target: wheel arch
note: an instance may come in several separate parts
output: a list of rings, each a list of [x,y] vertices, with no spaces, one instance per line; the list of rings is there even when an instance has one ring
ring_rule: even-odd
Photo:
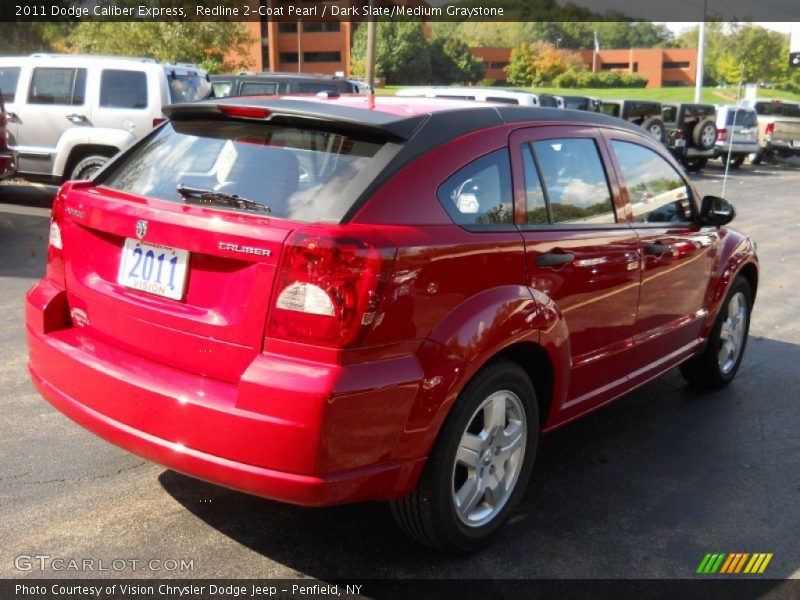
[[[102,155],[111,158],[121,150],[114,146],[98,144],[88,144],[78,144],[72,148],[64,164],[61,174],[62,178],[68,178],[76,164],[85,157],[93,155]]]

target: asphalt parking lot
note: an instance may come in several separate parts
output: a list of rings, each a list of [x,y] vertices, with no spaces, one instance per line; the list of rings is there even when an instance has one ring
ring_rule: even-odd
[[[44,271],[50,189],[0,185],[0,456],[0,504],[0,577],[64,577],[87,576],[150,577],[481,578],[691,578],[706,552],[773,552],[766,575],[775,578],[800,578],[800,310],[800,286],[795,269],[800,251],[800,167],[766,164],[732,173],[725,196],[738,208],[735,224],[756,239],[763,269],[746,356],[736,382],[725,391],[705,395],[688,389],[676,370],[606,408],[543,439],[529,492],[504,537],[486,551],[467,557],[445,557],[406,540],[395,527],[385,505],[373,503],[323,509],[304,509],[259,499],[194,480],[142,460],[103,441],[69,421],[38,396],[27,377],[23,319],[23,294]],[[36,554],[81,559],[193,560],[192,571],[59,572],[15,569],[15,556]],[[702,194],[721,194],[723,170],[714,163],[694,178]]]

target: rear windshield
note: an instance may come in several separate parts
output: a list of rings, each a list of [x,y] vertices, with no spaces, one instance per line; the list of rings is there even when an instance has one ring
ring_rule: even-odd
[[[211,84],[205,77],[198,74],[173,74],[168,71],[167,78],[169,83],[171,103],[176,103],[193,102],[205,99],[211,94],[212,90]]]
[[[133,194],[184,203],[184,198],[176,191],[179,186],[232,194],[270,208],[270,216],[308,222],[339,222],[363,190],[382,169],[382,165],[397,151],[397,145],[316,128],[310,129],[232,120],[193,120],[169,122],[107,169],[96,182],[100,185]]]
[[[755,109],[758,114],[764,116],[777,116],[800,117],[800,105],[778,102],[757,102],[755,105]]]
[[[750,128],[757,126],[757,118],[755,112],[748,110],[741,109],[739,110],[729,110],[726,119],[726,125],[730,126],[735,125]]]

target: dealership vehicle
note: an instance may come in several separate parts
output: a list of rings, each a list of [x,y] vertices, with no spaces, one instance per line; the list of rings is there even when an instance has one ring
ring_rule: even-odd
[[[523,91],[489,87],[480,87],[435,86],[431,87],[417,87],[400,90],[395,95],[402,97],[419,97],[477,101],[536,107],[564,108],[563,103],[560,98],[549,94],[539,94]]]
[[[723,161],[723,165],[727,161],[731,168],[739,168],[744,162],[748,155],[759,152],[757,114],[753,109],[740,106],[727,105],[717,107],[716,125],[717,131],[715,146],[715,157]]]
[[[362,87],[351,81],[340,77],[327,75],[305,74],[274,72],[246,72],[235,75],[214,75],[210,77],[215,97],[219,98],[233,96],[261,96],[299,94],[314,94],[322,92],[345,94],[363,93]]]
[[[662,103],[662,118],[665,130],[665,136],[664,143],[689,171],[696,171],[702,169],[715,154],[715,143],[717,138],[716,115],[715,105],[692,103]]]
[[[609,100],[603,99],[601,108],[603,113],[622,119],[639,126],[646,131],[656,140],[663,143],[665,139],[665,127],[662,117],[662,105],[658,102],[643,100]]]
[[[757,112],[759,150],[752,159],[751,163],[760,164],[762,160],[775,154],[783,158],[800,155],[800,104],[779,100],[760,100],[755,102],[743,101],[740,105],[753,108]]]
[[[7,110],[10,145],[18,154],[18,172],[25,177],[45,180],[83,179],[100,169],[112,156],[149,132],[164,119],[162,107],[171,103],[201,100],[209,94],[211,89],[205,72],[191,65],[158,63],[150,59],[69,55],[36,54],[26,57],[0,57],[0,87],[3,91]]]
[[[14,175],[16,171],[16,153],[9,147],[8,143],[7,114],[5,108],[5,98],[0,87],[0,179],[8,178]]]
[[[497,535],[526,490],[540,435],[586,414],[678,365],[692,385],[721,389],[735,377],[742,359],[759,276],[754,243],[727,225],[735,211],[723,198],[699,196],[671,155],[638,128],[600,114],[418,98],[311,98],[235,98],[167,107],[168,121],[88,181],[67,182],[54,199],[46,275],[27,293],[26,318],[30,373],[39,391],[58,409],[99,436],[179,472],[268,498],[310,506],[387,499],[402,529],[424,543],[449,551],[473,551]]]
[[[555,97],[560,100],[563,108],[581,110],[593,112],[602,112],[602,101],[599,99],[587,96],[565,95],[560,95]]]

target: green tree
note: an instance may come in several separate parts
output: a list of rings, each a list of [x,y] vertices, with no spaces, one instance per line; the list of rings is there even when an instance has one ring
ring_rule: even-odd
[[[430,51],[432,79],[433,83],[445,84],[475,82],[483,78],[485,69],[482,61],[471,54],[469,47],[465,42],[454,38],[434,38],[430,43]]]
[[[376,56],[376,75],[384,77],[391,85],[414,84],[425,84],[430,82],[432,73],[431,64],[430,47],[423,33],[422,22],[382,21],[377,23]],[[366,56],[366,47],[367,27],[363,25],[356,30],[352,47],[351,71],[358,73]]]
[[[509,64],[505,69],[510,84],[525,86],[550,84],[559,76],[570,71],[577,71],[583,68],[578,57],[572,53],[558,50],[553,44],[541,41],[528,44],[524,43],[512,50]]]
[[[62,42],[55,44],[62,51],[80,53],[151,57],[162,61],[195,63],[213,72],[224,70],[234,71],[249,66],[247,58],[247,47],[251,41],[243,24],[230,22],[83,22],[73,26],[69,34]]]

